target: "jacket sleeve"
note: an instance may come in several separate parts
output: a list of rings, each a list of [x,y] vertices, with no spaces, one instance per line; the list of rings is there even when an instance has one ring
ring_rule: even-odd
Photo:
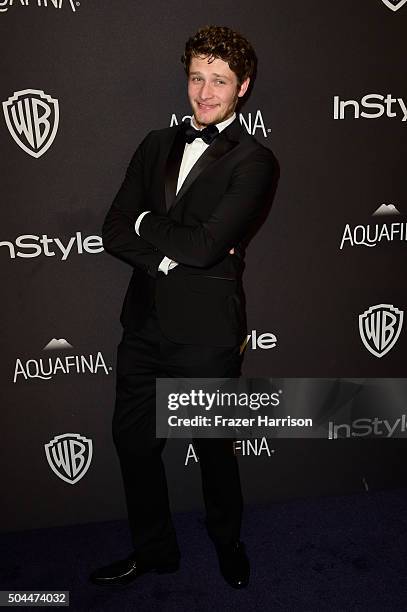
[[[123,182],[106,216],[102,229],[103,244],[106,251],[133,266],[140,268],[152,276],[156,276],[158,267],[164,256],[160,249],[135,233],[135,221],[139,214],[145,210],[148,199],[145,192],[144,175],[145,152],[151,132],[142,142],[131,159]]]
[[[149,213],[142,220],[139,231],[141,236],[172,259],[182,264],[204,268],[212,265],[227,255],[229,249],[237,245],[270,202],[278,180],[278,163],[269,149],[260,148],[238,164],[234,170],[229,187],[208,219],[195,225],[182,225],[168,217]]]

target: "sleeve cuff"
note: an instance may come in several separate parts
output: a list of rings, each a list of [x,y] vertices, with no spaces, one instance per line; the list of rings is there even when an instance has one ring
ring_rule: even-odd
[[[169,271],[178,265],[178,263],[165,256],[162,260],[158,268],[158,270],[162,272],[167,275]]]
[[[144,211],[144,212],[140,214],[136,220],[135,225],[135,231],[138,236],[140,236],[139,230],[141,222],[144,216],[150,212],[152,211]]]

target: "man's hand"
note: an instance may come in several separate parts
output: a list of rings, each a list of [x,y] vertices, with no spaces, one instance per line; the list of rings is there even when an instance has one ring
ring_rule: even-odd
[[[164,257],[164,258],[157,269],[167,275],[170,271],[172,269],[178,265],[178,263],[173,261],[166,257]],[[230,248],[229,254],[233,255],[235,251],[233,247],[231,250]]]

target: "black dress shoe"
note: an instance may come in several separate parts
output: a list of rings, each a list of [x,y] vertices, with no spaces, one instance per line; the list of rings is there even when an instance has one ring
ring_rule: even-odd
[[[238,541],[233,544],[225,547],[217,546],[216,548],[218,556],[221,574],[229,585],[237,589],[246,587],[249,582],[250,570],[250,566],[248,558],[246,554],[244,544]]]
[[[156,572],[160,574],[176,572],[179,568],[179,559],[167,562],[149,563],[138,561],[134,555],[130,555],[129,557],[98,569],[93,572],[90,576],[90,581],[96,585],[109,586],[126,585],[132,582],[139,576],[148,572]]]

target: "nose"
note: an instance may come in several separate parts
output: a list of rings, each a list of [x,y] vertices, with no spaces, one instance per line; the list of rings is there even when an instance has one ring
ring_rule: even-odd
[[[212,88],[210,82],[205,82],[205,80],[202,84],[200,92],[200,96],[202,100],[205,100],[212,97]]]

